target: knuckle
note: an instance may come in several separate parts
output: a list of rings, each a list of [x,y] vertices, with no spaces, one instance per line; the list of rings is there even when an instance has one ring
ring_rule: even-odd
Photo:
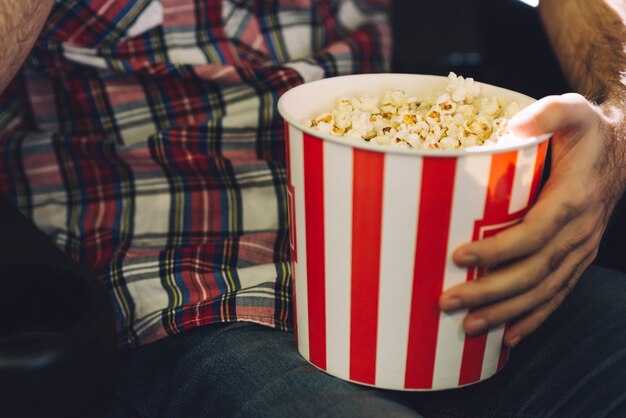
[[[538,268],[537,264],[532,266],[534,267],[521,277],[521,281],[522,285],[525,289],[530,289],[536,286],[543,281],[545,276],[542,268]]]
[[[520,228],[520,234],[518,238],[518,242],[533,251],[542,247],[552,235],[552,231],[544,225],[540,216],[531,216],[535,214],[530,214],[523,219],[520,225],[524,229]]]
[[[575,216],[577,210],[575,206],[568,202],[566,202],[559,207],[556,214],[556,224],[561,225],[565,224],[567,222]]]
[[[489,245],[485,250],[480,256],[481,259],[484,263],[489,264],[497,263],[507,258],[507,255],[510,250],[507,244],[506,238],[503,234],[499,234],[490,238],[488,242],[484,243]]]
[[[597,225],[596,222],[589,221],[583,222],[581,226],[577,230],[579,236],[580,242],[587,242],[594,241],[594,235],[597,229]]]
[[[565,256],[568,252],[566,248],[562,246],[561,249],[554,252],[548,257],[548,261],[546,267],[547,275],[554,273],[561,265]],[[565,251],[561,250],[565,248]]]
[[[573,290],[577,283],[577,279],[579,275],[580,274],[574,274],[574,276],[569,280],[565,283],[565,291],[563,297],[563,298]],[[581,271],[584,269],[583,264],[578,264],[576,270]]]
[[[554,113],[559,112],[562,110],[565,105],[564,103],[563,96],[548,96],[547,98],[547,102],[545,106],[546,111]]]
[[[479,280],[473,280],[469,282],[465,293],[462,298],[464,303],[469,306],[476,306],[484,303],[490,300],[495,297],[495,293],[493,289],[489,286],[483,280],[477,279]]]
[[[574,279],[577,279],[584,271],[587,265],[587,263],[583,261],[583,262],[577,264],[574,268],[572,274],[572,280],[571,280],[566,283],[566,288],[570,291],[572,290],[575,284],[576,283]]]
[[[599,247],[597,243],[592,243],[586,242],[582,250],[584,253],[583,259],[580,265],[583,269],[587,267],[591,262],[598,255]]]
[[[497,308],[491,309],[483,309],[479,315],[486,320],[490,328],[491,328],[509,320],[517,315],[518,313],[505,306],[498,306]]]
[[[557,211],[557,224],[564,224],[581,214],[587,208],[592,198],[590,191],[585,185],[580,185],[568,191],[568,198],[563,201]]]
[[[580,272],[580,274],[588,267],[597,256],[599,251],[599,239],[597,240],[591,238],[584,242],[580,250],[579,250],[581,254],[580,261],[576,267],[576,272]]]
[[[563,96],[547,96],[544,108],[544,112],[542,112],[537,116],[542,120],[547,121],[549,117],[549,119],[561,119],[565,111],[566,111],[569,100]]]
[[[482,240],[475,242],[475,247],[473,253],[478,257],[480,265],[494,265],[510,259],[517,248],[511,244],[513,241],[517,241],[520,239],[511,236],[510,234],[516,232],[509,230]]]
[[[583,96],[577,93],[569,92],[571,93],[566,93],[561,96],[563,100],[569,103],[590,106],[590,104],[587,99]]]
[[[546,282],[546,295],[548,299],[552,299],[556,297],[562,291],[565,284],[561,283],[560,282],[555,280],[551,280],[551,281]]]

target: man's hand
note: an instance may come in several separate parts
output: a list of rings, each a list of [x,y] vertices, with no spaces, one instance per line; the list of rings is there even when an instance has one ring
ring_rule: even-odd
[[[469,307],[470,312],[465,319],[464,328],[468,334],[475,335],[504,322],[516,320],[505,334],[505,343],[511,347],[539,327],[557,308],[573,288],[584,270],[595,258],[600,240],[615,204],[621,195],[626,174],[626,144],[615,134],[622,115],[621,111],[607,103],[600,107],[594,105],[581,96],[573,94],[547,97],[526,108],[512,120],[510,126],[516,135],[528,137],[552,132],[552,173],[534,206],[520,224],[493,237],[461,246],[454,254],[454,261],[460,266],[476,266],[503,265],[505,266],[481,278],[447,290],[441,297],[440,303],[444,312]]]

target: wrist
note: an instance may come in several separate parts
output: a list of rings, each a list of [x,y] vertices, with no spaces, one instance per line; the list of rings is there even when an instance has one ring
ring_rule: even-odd
[[[601,117],[600,129],[604,142],[605,161],[606,169],[610,170],[609,178],[606,179],[608,183],[612,183],[612,187],[607,191],[610,196],[605,196],[606,201],[614,200],[616,202],[623,193],[626,185],[626,124],[625,120],[626,110],[626,101],[621,97],[616,95],[612,95],[597,106]]]

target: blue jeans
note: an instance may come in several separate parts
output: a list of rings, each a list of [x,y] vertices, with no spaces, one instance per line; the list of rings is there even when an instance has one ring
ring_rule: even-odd
[[[487,381],[460,389],[422,393],[379,390],[346,382],[323,373],[303,360],[296,351],[292,334],[246,323],[226,324],[207,326],[153,343],[128,354],[124,361],[111,417],[345,417],[569,417],[626,417],[626,275],[591,266],[584,274],[574,291],[542,327],[512,350],[509,361],[503,370]]]

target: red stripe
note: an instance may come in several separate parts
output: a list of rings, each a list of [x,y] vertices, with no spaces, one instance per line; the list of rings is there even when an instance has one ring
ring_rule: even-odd
[[[530,206],[535,203],[541,183],[544,167],[546,156],[547,149],[548,145],[548,140],[538,145],[537,153],[535,163],[534,173],[532,181],[530,194],[529,205]]]
[[[369,384],[375,383],[379,280],[384,164],[384,154],[354,149],[353,154],[353,201],[352,254],[350,348],[350,379]]]
[[[482,334],[482,335],[471,337],[466,336],[464,345],[461,368],[459,379],[459,385],[465,385],[480,380],[485,349],[486,349],[487,334]]]
[[[544,169],[547,150],[549,141],[546,141],[538,145],[537,153],[535,162],[534,171],[529,198],[528,208],[534,204],[538,195]],[[504,366],[508,358],[510,350],[503,342],[501,348],[498,361],[497,370],[501,370]],[[509,329],[509,325],[505,323],[504,334]]]
[[[509,204],[512,192],[518,151],[511,151],[511,152],[496,154],[492,156],[492,162],[491,167],[483,220],[492,224],[496,224],[507,219],[508,217]]]
[[[509,221],[508,209],[513,186],[518,150],[506,153],[494,154],[492,158],[489,181],[484,212],[484,218],[480,221],[476,222],[473,240],[482,239],[500,232],[504,228],[491,228],[501,223]],[[480,380],[487,338],[487,333],[473,337],[466,337],[464,345],[459,382],[460,386]],[[469,269],[468,274],[468,281],[480,277],[483,273],[481,268],[477,273]]]
[[[410,389],[424,389],[432,387],[436,347],[440,313],[438,299],[442,291],[446,261],[447,246],[452,204],[456,166],[456,160],[451,158],[425,158],[423,164],[417,236],[416,245],[414,274],[408,342],[408,350],[405,379],[405,388]]]
[[[306,218],[305,226],[306,234],[307,280],[309,335],[309,345],[310,361],[321,369],[326,369],[325,289],[324,236],[324,225],[323,154],[323,141],[304,133],[303,137],[304,163],[305,214]]]

